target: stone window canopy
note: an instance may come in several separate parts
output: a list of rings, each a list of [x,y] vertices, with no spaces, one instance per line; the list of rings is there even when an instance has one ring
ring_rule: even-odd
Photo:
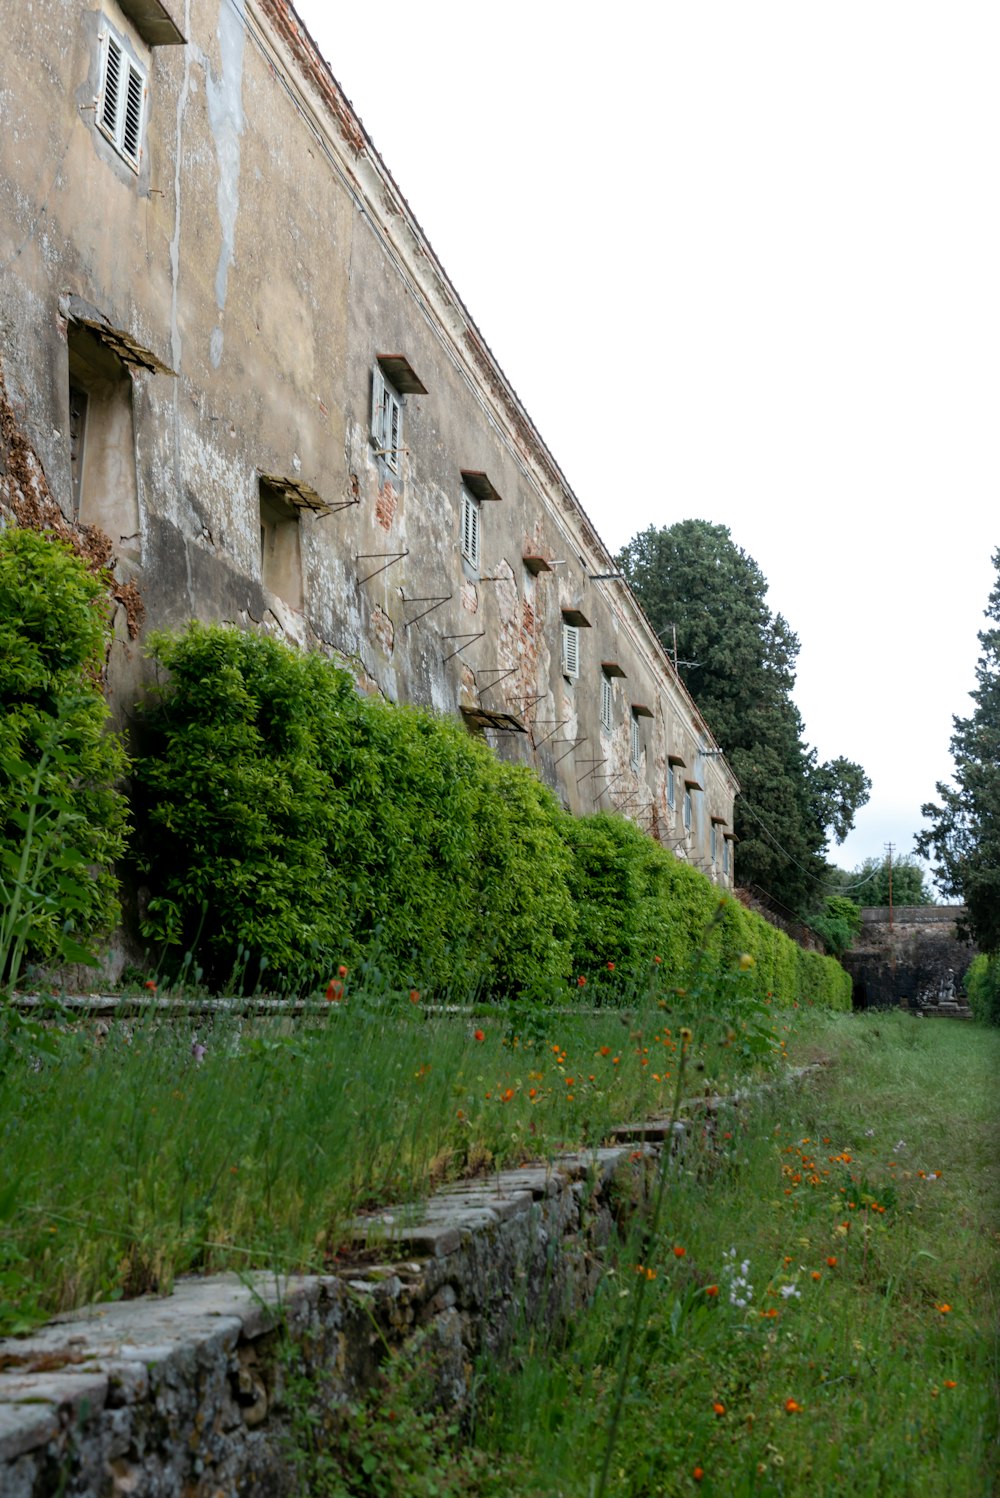
[[[170,11],[176,7],[177,0],[170,0],[170,6],[163,0],[118,0],[120,11],[132,22],[143,41],[150,47],[185,44],[186,40]]]
[[[590,620],[578,608],[572,607],[564,607],[561,611],[562,617],[564,624],[577,628],[591,628]]]
[[[631,709],[632,713],[635,718],[645,717],[652,718],[655,716],[653,711],[648,705],[641,703],[631,703]]]
[[[548,560],[540,556],[536,555],[527,554],[522,557],[522,561],[525,568],[533,577],[543,572],[550,572],[553,570]]]
[[[609,678],[615,677],[625,679],[627,678],[627,674],[618,662],[609,660],[601,661],[601,669],[605,676]]]
[[[259,480],[291,505],[300,510],[308,510],[320,515],[332,514],[333,508],[308,484],[282,476],[270,474],[259,471]]]
[[[685,788],[690,791],[696,791],[703,792],[703,787],[700,782],[695,779],[688,778],[684,780]]]
[[[124,330],[115,327],[103,313],[79,296],[73,295],[60,299],[60,311],[67,321],[86,328],[125,365],[155,373],[176,377],[176,372]]]
[[[426,395],[428,391],[414,370],[407,357],[402,354],[376,354],[376,361],[385,377],[400,395],[413,394]]]
[[[488,729],[501,732],[526,734],[527,730],[517,717],[505,712],[488,710],[481,707],[461,706],[461,712],[466,725],[476,731]]]
[[[481,471],[462,469],[461,476],[464,486],[476,499],[482,502],[497,502],[502,501],[502,497],[493,484],[486,473]]]

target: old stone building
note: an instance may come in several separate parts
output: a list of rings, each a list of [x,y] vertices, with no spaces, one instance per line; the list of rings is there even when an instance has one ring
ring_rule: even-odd
[[[136,582],[148,627],[182,626],[191,616],[265,627],[348,660],[363,688],[463,716],[504,755],[534,765],[574,812],[617,808],[724,884],[732,883],[733,776],[614,562],[477,329],[398,188],[287,0],[38,0],[8,8],[0,74],[0,340],[6,421],[32,460],[0,473],[0,503],[15,517],[31,486],[47,489],[69,522],[98,526],[112,538],[122,579]],[[142,688],[141,640],[131,640],[122,612],[112,665],[112,689],[123,717]]]

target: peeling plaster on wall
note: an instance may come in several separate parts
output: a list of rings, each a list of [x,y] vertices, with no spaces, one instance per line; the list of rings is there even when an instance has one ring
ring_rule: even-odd
[[[171,294],[170,321],[171,366],[178,372],[178,378],[172,382],[172,420],[171,443],[174,494],[181,494],[183,486],[183,470],[180,445],[183,347],[179,315],[180,253],[182,210],[182,178],[184,123],[191,82],[192,48],[185,46],[183,79],[177,99],[174,159],[174,226],[169,248]],[[189,558],[185,547],[186,585],[190,609],[194,612],[194,591]],[[145,505],[140,505],[140,518],[144,556],[148,529]],[[185,0],[184,35],[191,35],[191,0]]]
[[[477,613],[479,605],[478,595],[474,584],[467,580],[462,583],[461,594],[461,603],[463,608],[471,614]]]
[[[221,0],[217,33],[220,50],[220,75],[217,79],[209,68],[206,78],[208,117],[215,144],[219,167],[217,202],[222,240],[215,280],[216,300],[220,315],[224,313],[229,269],[234,257],[234,246],[239,203],[240,139],[245,123],[242,100],[243,58],[245,42],[245,0]],[[220,368],[223,345],[222,323],[214,328],[210,337],[210,357],[213,368]]]

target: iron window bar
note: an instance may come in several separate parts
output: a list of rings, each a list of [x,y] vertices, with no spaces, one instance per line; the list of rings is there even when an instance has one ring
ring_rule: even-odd
[[[397,562],[410,554],[408,548],[400,552],[394,553],[390,552],[366,554],[357,554],[355,560],[369,559],[388,558],[381,567],[368,574],[363,578],[359,579],[359,587],[386,570]]]
[[[445,641],[459,639],[466,642],[458,647],[448,655],[443,658],[442,663],[446,663],[456,656],[462,651],[477,640],[485,636],[486,630],[475,632],[447,634],[442,637]]]

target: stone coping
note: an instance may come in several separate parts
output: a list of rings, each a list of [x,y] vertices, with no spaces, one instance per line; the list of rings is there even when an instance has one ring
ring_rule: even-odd
[[[657,1156],[670,1130],[670,1119],[656,1118],[618,1127],[609,1146],[568,1153],[554,1160],[451,1183],[424,1202],[401,1203],[355,1219],[351,1226],[355,1251],[330,1274],[283,1276],[261,1271],[179,1279],[172,1295],[96,1304],[57,1317],[24,1337],[0,1340],[0,1498],[25,1498],[56,1491],[70,1498],[137,1493],[146,1498],[218,1498],[230,1492],[265,1498],[296,1492],[281,1442],[288,1439],[281,1364],[276,1357],[279,1328],[322,1389],[326,1414],[368,1388],[379,1358],[375,1344],[402,1346],[416,1334],[432,1336],[447,1375],[441,1402],[462,1400],[473,1360],[484,1347],[502,1346],[519,1303],[529,1314],[556,1315],[592,1296],[601,1272],[600,1253],[617,1209],[611,1183],[623,1169],[633,1180],[622,1199],[638,1201],[647,1185],[642,1161]],[[691,1099],[674,1126],[680,1139],[693,1127],[710,1127],[711,1115],[750,1098],[749,1091]],[[816,1067],[800,1067],[752,1093],[800,1080]]]

